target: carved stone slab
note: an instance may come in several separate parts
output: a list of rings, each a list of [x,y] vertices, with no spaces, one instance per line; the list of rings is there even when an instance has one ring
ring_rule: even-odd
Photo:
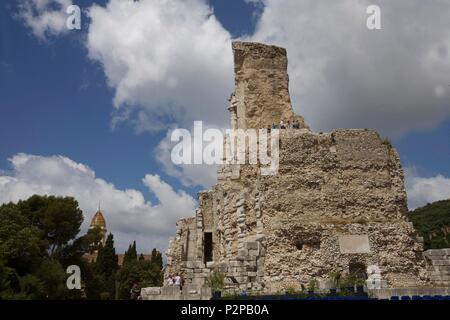
[[[369,240],[367,235],[342,235],[337,239],[339,240],[340,252],[345,254],[346,253],[370,253],[370,249]]]

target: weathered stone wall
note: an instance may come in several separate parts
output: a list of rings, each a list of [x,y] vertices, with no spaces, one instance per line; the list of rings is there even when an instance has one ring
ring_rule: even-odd
[[[230,103],[232,128],[265,128],[274,122],[299,120],[301,129],[285,129],[280,131],[280,159],[278,175],[262,176],[257,165],[223,165],[218,170],[218,183],[209,191],[199,193],[199,207],[194,218],[181,220],[178,224],[177,235],[170,243],[168,253],[168,265],[165,275],[182,273],[187,284],[202,285],[213,269],[226,273],[229,287],[271,292],[308,283],[310,279],[327,279],[332,271],[350,272],[355,264],[375,271],[381,278],[380,284],[389,287],[409,287],[424,285],[427,279],[421,244],[412,225],[406,218],[407,209],[402,170],[397,152],[373,130],[357,129],[341,129],[328,133],[313,133],[303,124],[303,119],[293,113],[289,98],[286,51],[278,47],[239,42],[233,44],[236,84]],[[204,231],[213,232],[213,262],[205,261]],[[181,247],[189,242],[188,249]]]
[[[195,217],[177,220],[176,236],[169,240],[168,249],[166,252],[167,260],[167,264],[165,272],[165,281],[170,276],[178,274],[185,276],[185,269],[181,267],[189,260],[193,260],[196,253],[197,237],[197,230]]]
[[[235,71],[235,90],[234,94],[237,104],[237,115],[238,127],[243,129],[252,128],[266,128],[274,123],[280,123],[280,120],[291,121],[298,120],[302,128],[306,126],[302,117],[295,115],[292,108],[289,92],[289,78],[287,72],[287,54],[284,48],[255,43],[241,42],[234,42],[232,46],[234,55]]]
[[[434,249],[428,250],[424,252],[424,256],[427,264],[427,269],[429,278],[431,282],[438,286],[443,286],[450,287],[450,249]]]
[[[284,287],[293,283],[306,283],[311,278],[326,278],[330,271],[339,270],[348,273],[350,263],[359,263],[367,266],[376,265],[389,286],[407,286],[420,285],[425,278],[421,244],[416,239],[416,234],[412,225],[407,219],[406,195],[403,185],[403,174],[397,154],[390,144],[381,140],[377,133],[371,130],[337,130],[331,133],[319,134],[297,130],[281,130],[281,142],[280,166],[278,175],[261,177],[261,193],[265,196],[262,205],[264,229],[266,240],[265,285],[274,289],[280,286]],[[339,239],[346,235],[366,235],[369,241],[364,253],[359,253],[356,242],[354,253],[342,253]]]

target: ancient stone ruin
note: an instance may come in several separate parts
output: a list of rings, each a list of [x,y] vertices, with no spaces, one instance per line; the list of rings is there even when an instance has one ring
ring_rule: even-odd
[[[316,133],[311,131],[302,118],[294,113],[290,100],[286,49],[257,43],[234,42],[232,46],[235,64],[235,90],[230,99],[231,128],[266,128],[279,121],[300,123],[299,128],[280,130],[279,172],[275,175],[261,175],[258,165],[224,164],[218,170],[218,182],[212,189],[198,193],[199,207],[193,217],[181,219],[177,223],[177,234],[169,243],[165,276],[181,274],[187,285],[202,287],[207,277],[215,270],[225,273],[228,285],[243,290],[254,290],[273,293],[289,287],[297,288],[313,279],[325,284],[332,271],[359,273],[375,280],[374,285],[386,288],[416,287],[426,284],[427,278],[422,244],[407,216],[407,206],[402,167],[396,150],[375,131],[366,129],[338,129],[328,133]]]

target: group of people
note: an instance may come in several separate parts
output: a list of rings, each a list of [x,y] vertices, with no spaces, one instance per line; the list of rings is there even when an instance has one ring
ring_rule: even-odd
[[[291,122],[291,121],[284,122],[282,119],[279,124],[273,123],[272,122],[272,126],[268,128],[269,130],[272,129],[300,129],[300,123],[296,120]]]
[[[178,274],[174,276],[170,275],[169,276],[167,279],[167,285],[170,286],[179,286],[180,288],[182,287],[184,282],[183,278],[179,275]]]

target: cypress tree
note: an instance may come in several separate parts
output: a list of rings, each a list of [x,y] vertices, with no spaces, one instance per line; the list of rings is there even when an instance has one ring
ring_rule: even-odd
[[[136,241],[133,241],[133,243],[131,249],[130,255],[130,259],[133,261],[137,260],[137,256]]]
[[[136,243],[137,242],[133,241],[133,244],[130,244],[127,251],[125,252],[124,256],[123,265],[125,265],[131,262],[136,261],[137,261],[137,254],[136,247]]]
[[[115,251],[114,244],[113,235],[110,233],[107,238],[105,246],[100,248],[98,254],[95,267],[97,272],[101,278],[103,293],[103,297],[106,298],[113,299],[115,294],[115,277],[118,267],[118,258]]]

